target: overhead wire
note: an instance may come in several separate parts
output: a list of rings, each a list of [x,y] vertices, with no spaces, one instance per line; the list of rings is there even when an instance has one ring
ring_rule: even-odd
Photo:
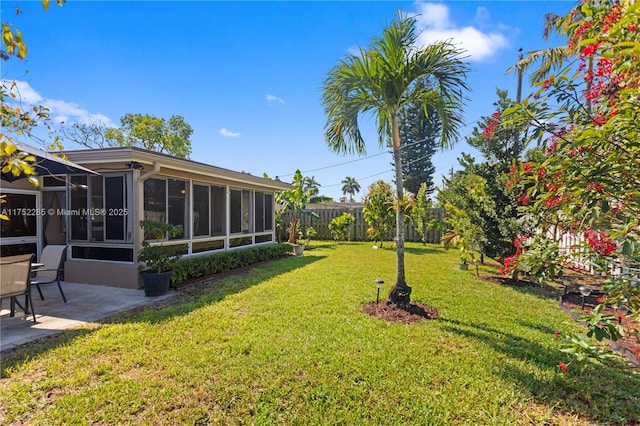
[[[344,162],[303,171],[300,173],[309,173],[342,166],[369,159],[391,153],[391,151],[385,151]],[[368,179],[394,171],[395,170],[391,168],[378,173],[363,177],[355,178],[356,181],[364,181]],[[425,138],[401,146],[401,149],[404,149],[423,142],[424,142],[430,138]],[[332,188],[343,184],[342,182],[328,185],[319,185],[323,188]],[[425,156],[411,160],[408,164],[412,164],[422,160],[428,156],[426,154]],[[464,125],[465,128],[478,123],[481,120],[479,119]],[[455,144],[468,137],[471,133],[470,131],[467,135],[460,137],[456,140]],[[444,168],[449,168],[450,166],[437,168],[434,173],[436,173]],[[293,172],[289,174],[279,175],[280,177],[293,176]]]

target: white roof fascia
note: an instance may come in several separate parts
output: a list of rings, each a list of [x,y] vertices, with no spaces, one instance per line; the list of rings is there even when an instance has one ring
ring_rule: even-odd
[[[134,147],[120,147],[116,148],[110,148],[70,151],[64,151],[65,155],[74,162],[85,165],[135,161],[146,166],[151,166],[155,163],[159,163],[163,168],[189,172],[203,176],[222,179],[234,182],[249,184],[274,190],[286,190],[291,189],[291,184],[284,182],[268,179],[226,169],[186,159],[179,158]],[[193,180],[197,180],[196,175]]]

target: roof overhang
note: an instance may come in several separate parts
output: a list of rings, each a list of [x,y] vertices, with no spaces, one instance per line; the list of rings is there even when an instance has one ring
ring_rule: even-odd
[[[194,179],[198,181],[198,177],[203,177],[217,179],[228,182],[254,186],[277,191],[291,189],[291,184],[275,180],[255,176],[245,173],[230,170],[187,159],[183,159],[164,154],[135,147],[117,147],[86,150],[65,151],[66,156],[75,162],[88,167],[95,165],[131,163],[135,162],[143,166],[145,170],[151,170],[155,164],[159,164],[161,168],[160,174],[172,171],[192,174]]]
[[[35,170],[37,176],[62,175],[76,173],[80,173],[98,175],[95,171],[58,156],[51,153],[23,143],[16,143],[17,151],[31,155],[35,157]],[[10,173],[2,173],[1,179],[10,182],[28,177],[27,175],[21,174],[16,176]]]

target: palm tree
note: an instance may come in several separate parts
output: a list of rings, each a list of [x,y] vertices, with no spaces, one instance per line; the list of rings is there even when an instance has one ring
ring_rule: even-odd
[[[343,184],[342,189],[343,195],[350,194],[350,202],[354,202],[353,196],[360,191],[361,187],[355,178],[347,176],[341,183]]]
[[[304,177],[299,169],[295,171],[291,190],[276,192],[276,203],[282,206],[280,210],[280,215],[287,212],[291,212],[291,219],[289,223],[289,236],[288,243],[297,245],[299,236],[300,220],[303,213],[318,218],[319,216],[314,212],[305,210],[308,203],[313,203],[316,199],[313,188],[305,188],[312,178]]]
[[[303,190],[306,192],[310,192],[312,196],[316,197],[319,193],[319,188],[321,185],[315,180],[315,176],[311,176],[311,177],[307,176],[303,177]]]
[[[586,34],[581,35],[575,39],[577,27],[575,22],[580,22],[584,17],[580,4],[577,4],[571,12],[565,16],[561,16],[551,13],[546,13],[543,31],[543,37],[544,41],[549,41],[550,37],[554,34],[559,37],[565,37],[571,41],[566,45],[546,48],[535,51],[529,52],[526,57],[520,56],[518,62],[507,70],[506,74],[516,70],[523,72],[527,70],[539,62],[539,67],[532,73],[530,81],[532,85],[542,81],[547,78],[553,69],[561,69],[567,61],[571,62],[568,66],[572,65],[572,61],[576,56],[579,51],[580,43],[586,36]],[[592,64],[589,64],[589,68],[592,69]]]
[[[399,133],[398,115],[404,106],[412,103],[419,102],[436,110],[442,122],[441,148],[450,147],[457,139],[459,126],[463,123],[462,108],[464,101],[463,92],[467,90],[466,77],[469,67],[461,57],[462,51],[449,42],[437,42],[422,48],[417,45],[416,18],[398,12],[395,19],[384,29],[382,36],[373,38],[369,50],[361,49],[358,55],[349,54],[330,70],[324,84],[322,98],[327,120],[324,127],[326,142],[331,150],[338,153],[351,153],[366,154],[365,142],[359,128],[358,119],[361,114],[371,113],[377,118],[380,147],[392,145],[395,170],[396,198],[403,201],[403,185],[401,163],[401,144]],[[397,279],[389,294],[390,301],[402,306],[409,304],[411,289],[406,283],[404,267],[404,210],[398,206],[396,213],[397,243]],[[431,77],[435,85],[426,87],[415,84],[424,77]]]

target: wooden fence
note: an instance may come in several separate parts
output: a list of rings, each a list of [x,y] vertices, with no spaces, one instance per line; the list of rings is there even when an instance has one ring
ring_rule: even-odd
[[[312,211],[317,214],[319,219],[305,213],[301,217],[301,227],[305,227],[312,226],[316,232],[314,239],[323,240],[331,240],[334,239],[329,230],[328,225],[333,219],[345,213],[349,213],[355,218],[355,222],[351,226],[350,241],[365,241],[369,240],[367,233],[368,226],[363,216],[363,207],[344,207],[346,208],[312,209],[307,209],[307,211]],[[406,217],[405,226],[405,241],[411,241],[422,242],[422,236],[418,234],[413,223]],[[440,243],[441,231],[435,230],[429,232],[426,236],[426,242],[431,243]],[[444,209],[433,209],[434,218],[442,219],[444,214]],[[283,222],[285,226],[291,221],[291,213],[288,212],[282,215]],[[392,241],[395,237],[395,226],[394,229],[387,234],[384,241]],[[282,240],[286,240],[286,235],[283,235]],[[285,228],[284,233],[288,231]]]

